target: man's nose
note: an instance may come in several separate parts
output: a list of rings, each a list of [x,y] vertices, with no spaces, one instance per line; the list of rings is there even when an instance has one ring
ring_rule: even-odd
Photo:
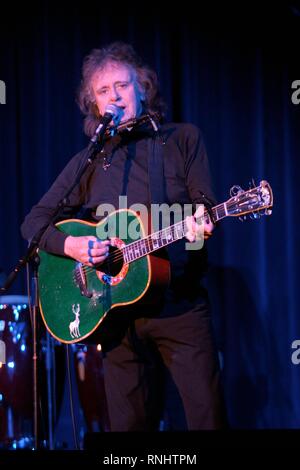
[[[122,98],[121,97],[117,89],[112,89],[111,95],[110,99],[111,97],[111,101],[116,102],[114,101],[118,101]]]

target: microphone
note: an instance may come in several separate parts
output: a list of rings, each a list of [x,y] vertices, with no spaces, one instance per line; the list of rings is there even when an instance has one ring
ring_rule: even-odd
[[[102,138],[108,126],[112,120],[117,120],[120,116],[122,109],[114,104],[110,104],[106,106],[104,115],[100,118],[100,123],[96,130],[94,135],[91,140],[93,144],[97,142],[97,140]]]

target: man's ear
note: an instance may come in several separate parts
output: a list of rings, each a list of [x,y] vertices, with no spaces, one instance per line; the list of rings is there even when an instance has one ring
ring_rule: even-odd
[[[140,97],[140,101],[143,102],[145,102],[146,98],[146,92],[143,86],[139,84],[138,83],[138,88]]]

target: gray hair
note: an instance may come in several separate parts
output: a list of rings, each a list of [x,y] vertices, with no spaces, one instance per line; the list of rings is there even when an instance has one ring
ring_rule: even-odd
[[[78,91],[77,98],[77,102],[82,112],[86,117],[84,119],[84,131],[87,136],[91,137],[94,133],[99,123],[100,115],[93,94],[91,87],[91,81],[95,72],[102,68],[110,61],[118,62],[128,65],[135,71],[138,84],[144,92],[143,108],[146,113],[157,113],[163,116],[165,108],[165,104],[160,95],[158,87],[158,79],[155,71],[144,64],[131,45],[121,42],[115,42],[101,49],[93,49],[90,54],[86,56],[83,63],[81,84]]]

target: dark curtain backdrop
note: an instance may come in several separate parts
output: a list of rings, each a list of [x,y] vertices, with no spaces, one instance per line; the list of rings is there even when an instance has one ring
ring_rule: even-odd
[[[300,428],[300,365],[291,363],[292,342],[300,338],[299,246],[297,240],[300,230],[298,212],[299,197],[300,107],[291,102],[292,82],[300,78],[299,54],[300,34],[300,9],[293,5],[262,7],[244,4],[229,11],[215,6],[206,12],[202,6],[186,8],[152,9],[150,3],[128,11],[126,6],[107,6],[102,2],[66,8],[62,3],[56,7],[41,3],[29,12],[28,5],[11,7],[10,12],[1,14],[0,43],[0,79],[6,83],[6,104],[0,106],[1,203],[0,208],[0,265],[7,274],[25,250],[26,244],[21,238],[19,227],[25,215],[44,193],[71,157],[87,143],[82,131],[82,119],[74,98],[80,79],[82,59],[91,49],[119,39],[129,42],[159,74],[162,92],[168,104],[168,118],[177,121],[189,121],[199,126],[204,134],[217,196],[220,202],[229,198],[229,188],[236,183],[246,188],[253,177],[256,182],[266,178],[271,184],[274,192],[274,209],[271,217],[242,222],[235,218],[223,220],[209,244],[210,262],[208,281],[212,302],[216,337],[222,365],[224,390],[230,426],[246,428]],[[25,272],[23,272],[9,293],[26,294]]]

